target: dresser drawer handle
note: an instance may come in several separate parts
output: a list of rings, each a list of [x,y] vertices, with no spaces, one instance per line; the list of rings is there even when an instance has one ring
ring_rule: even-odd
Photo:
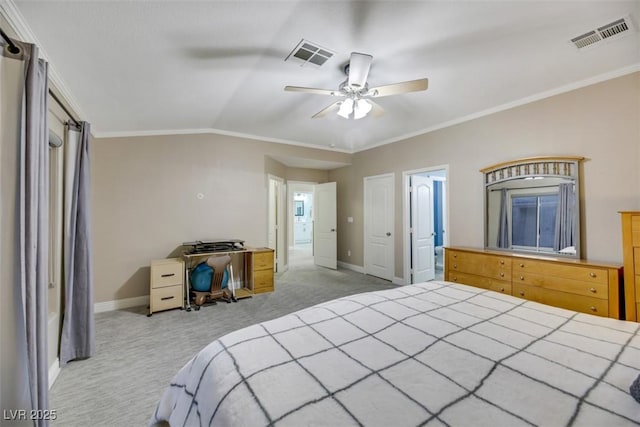
[[[596,274],[592,272],[588,274],[591,276],[589,277],[596,278]]]
[[[457,258],[457,254],[453,254],[453,258]]]
[[[455,264],[454,263],[453,268],[457,268],[457,264]]]
[[[504,265],[504,260],[500,260],[500,264],[503,265]]]
[[[591,311],[596,312],[597,312],[597,308],[595,306],[591,306],[590,309]]]
[[[163,301],[172,299],[176,296],[169,296],[167,297],[162,297],[161,300],[163,300]]]
[[[453,277],[452,280],[453,282],[457,282],[457,277]]]
[[[499,289],[501,290],[499,291],[504,292],[505,290],[505,288],[503,287]]]
[[[524,280],[524,276],[521,275],[520,278],[520,280]]]
[[[592,288],[589,289],[590,292],[595,293],[598,291],[596,289],[592,287]]]
[[[518,265],[523,268],[525,266],[523,265],[525,264],[521,263]]]
[[[520,295],[523,296],[525,295],[525,292],[524,291],[520,291]]]
[[[501,277],[504,277],[504,273],[502,271],[500,274]]]
[[[162,274],[161,277],[170,277],[175,276],[175,273],[169,273],[165,274]]]

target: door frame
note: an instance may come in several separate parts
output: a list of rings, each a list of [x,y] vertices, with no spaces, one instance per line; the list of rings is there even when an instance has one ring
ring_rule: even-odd
[[[411,273],[411,251],[410,228],[410,216],[411,212],[410,207],[409,181],[411,175],[415,175],[444,170],[445,178],[443,181],[443,218],[445,225],[446,232],[443,237],[443,247],[449,244],[448,233],[449,215],[449,164],[441,165],[410,170],[402,172],[403,206],[403,284],[413,284]]]
[[[285,261],[288,253],[286,249],[285,237],[287,228],[286,211],[286,187],[284,179],[275,175],[267,174],[267,226],[266,241],[269,242],[269,233],[270,221],[272,213],[270,207],[270,202],[272,197],[276,196],[275,210],[276,208],[276,246],[275,251],[274,272],[283,272],[288,269],[288,265]],[[276,195],[272,194],[271,187],[271,181],[277,182],[276,189]]]
[[[372,179],[390,177],[392,181],[391,190],[391,197],[393,201],[391,208],[392,238],[390,239],[391,251],[390,268],[391,272],[391,276],[389,279],[392,283],[396,283],[395,270],[395,192],[395,185],[396,181],[394,172],[387,173],[369,176],[364,177],[363,182],[363,261],[363,270],[364,274],[369,274],[367,271],[367,262],[368,258],[367,241],[367,205],[366,195],[367,185],[367,180]]]

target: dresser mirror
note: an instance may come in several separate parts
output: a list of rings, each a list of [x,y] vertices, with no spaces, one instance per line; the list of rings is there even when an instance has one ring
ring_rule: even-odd
[[[583,159],[576,157],[546,157],[523,159],[499,164],[480,170],[484,174],[485,196],[485,248],[492,249],[553,255],[580,258],[580,241],[579,162]]]

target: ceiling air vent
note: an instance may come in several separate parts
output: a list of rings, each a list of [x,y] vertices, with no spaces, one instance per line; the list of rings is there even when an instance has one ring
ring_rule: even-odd
[[[285,59],[285,61],[294,61],[298,63],[302,66],[306,66],[309,65],[317,67],[321,66],[335,54],[333,52],[307,40],[302,39],[300,42]]]
[[[576,48],[581,49],[597,45],[604,40],[612,40],[620,38],[633,32],[634,27],[629,17],[627,16],[612,22],[596,29],[588,32],[572,39],[571,42]]]

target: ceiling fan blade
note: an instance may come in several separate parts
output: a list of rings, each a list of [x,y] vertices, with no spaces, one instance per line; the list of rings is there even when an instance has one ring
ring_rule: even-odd
[[[352,87],[361,88],[366,84],[373,57],[371,55],[354,52],[352,52],[350,59],[349,66],[348,85]]]
[[[385,110],[378,104],[372,100],[367,98],[367,102],[371,103],[372,108],[370,114],[374,116],[375,117],[379,117],[385,114]]]
[[[339,109],[340,105],[343,101],[337,101],[325,108],[319,112],[312,116],[312,118],[321,118],[334,111],[338,109]]]
[[[380,97],[399,94],[404,93],[427,90],[428,86],[428,79],[424,78],[425,79],[421,79],[398,83],[386,85],[381,86],[369,89],[367,96],[374,97]]]
[[[340,96],[342,95],[339,91],[322,89],[304,87],[292,86],[285,86],[284,90],[287,91],[298,92],[302,92],[323,95],[336,96]]]

